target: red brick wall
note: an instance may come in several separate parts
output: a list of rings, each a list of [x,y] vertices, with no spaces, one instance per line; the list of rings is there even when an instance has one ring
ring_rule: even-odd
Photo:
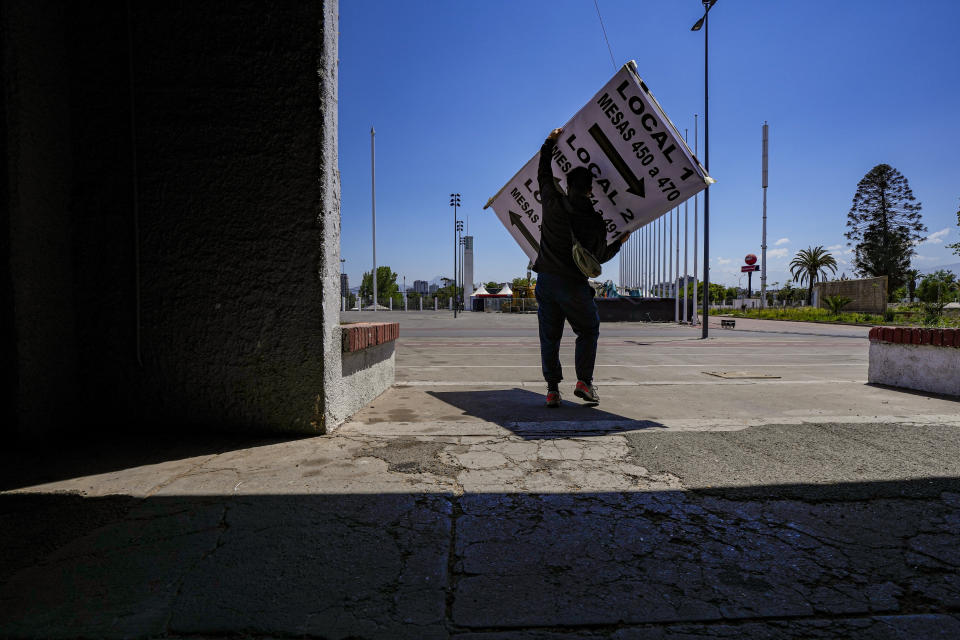
[[[341,325],[342,337],[342,353],[350,353],[395,340],[399,337],[399,323],[385,323],[364,322]]]
[[[938,329],[891,327],[875,327],[870,330],[869,339],[873,342],[883,342],[897,344],[904,344],[925,345],[960,348],[960,329]]]

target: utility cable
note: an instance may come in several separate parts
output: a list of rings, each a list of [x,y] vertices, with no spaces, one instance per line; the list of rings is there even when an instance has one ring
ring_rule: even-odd
[[[600,23],[604,38],[606,42],[608,50],[614,70],[616,72],[617,67],[610,43],[608,38],[599,8],[597,0],[594,0],[594,4],[597,12]]]

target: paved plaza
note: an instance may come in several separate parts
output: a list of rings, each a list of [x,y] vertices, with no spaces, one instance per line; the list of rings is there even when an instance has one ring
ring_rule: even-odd
[[[957,400],[867,385],[867,327],[738,320],[736,330],[711,329],[710,340],[699,340],[700,329],[664,324],[602,324],[596,381],[602,402],[589,408],[573,396],[573,334],[562,345],[564,405],[545,409],[535,316],[438,312],[344,313],[344,320],[399,320],[395,385],[330,436],[286,440],[142,437],[59,452],[31,452],[7,460],[1,495],[0,637],[237,637],[530,639],[857,638],[960,638],[960,412]]]

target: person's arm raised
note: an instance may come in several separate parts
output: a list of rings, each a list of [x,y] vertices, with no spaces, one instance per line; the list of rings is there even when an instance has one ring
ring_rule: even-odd
[[[552,167],[552,162],[553,150],[559,137],[563,130],[557,127],[548,136],[541,148],[538,166],[538,180],[541,198],[541,202],[545,204],[547,200],[552,200],[557,198],[559,194],[554,182],[554,177]]]

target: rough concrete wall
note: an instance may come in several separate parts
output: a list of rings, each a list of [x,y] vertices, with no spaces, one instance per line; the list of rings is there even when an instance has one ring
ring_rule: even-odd
[[[129,54],[130,47],[127,3],[116,0],[70,0],[67,4],[67,44],[70,55],[62,75],[69,88],[71,128],[70,139],[63,144],[72,159],[72,180],[68,214],[72,224],[73,256],[73,292],[78,370],[76,403],[72,408],[73,418],[67,428],[83,424],[105,429],[126,423],[135,406],[134,394],[124,391],[138,374],[135,344],[136,324],[134,190],[134,171]]]
[[[339,379],[339,186],[336,173],[337,2],[127,2],[120,0],[9,0],[0,10],[3,45],[3,200],[0,293],[10,299],[5,364],[14,370],[8,389],[22,433],[35,440],[57,431],[82,434],[152,422],[171,428],[189,425],[316,433],[324,428],[324,383]]]
[[[880,314],[886,310],[887,298],[887,276],[882,277],[852,280],[843,280],[819,283],[814,284],[816,304],[820,308],[829,308],[824,298],[836,295],[849,297],[853,300],[842,310],[846,312],[860,312]]]
[[[351,392],[350,384],[342,378],[340,315],[341,300],[340,291],[340,233],[341,227],[340,204],[340,187],[338,165],[338,120],[337,115],[338,93],[338,30],[339,20],[337,0],[327,0],[323,5],[323,23],[328,26],[320,34],[320,62],[318,69],[321,122],[318,141],[319,151],[320,208],[318,216],[321,232],[321,250],[318,268],[322,293],[322,307],[320,326],[323,350],[323,393],[321,415],[321,428],[325,432],[345,420],[335,409],[338,400]]]
[[[330,428],[334,428],[376,398],[393,385],[395,378],[395,342],[391,341],[386,343],[342,355],[342,393],[331,401],[328,410],[330,414]]]
[[[960,397],[960,348],[878,342],[871,342],[869,353],[868,382],[873,383]]]
[[[3,6],[3,97],[6,104],[5,150],[8,227],[3,230],[9,236],[9,276],[12,286],[13,321],[15,325],[16,362],[4,362],[4,367],[16,367],[17,384],[16,411],[21,432],[29,427],[40,438],[68,420],[77,396],[74,381],[77,376],[75,317],[72,292],[74,251],[69,206],[72,165],[65,143],[70,135],[69,89],[61,76],[69,55],[65,38],[68,14],[61,2],[6,1]]]
[[[10,183],[7,111],[7,82],[0,83],[0,362],[4,363],[0,377],[0,438],[10,443],[19,437],[17,402],[19,397],[19,377],[16,341],[16,325],[14,319],[14,292],[11,272],[10,233],[10,206],[9,191]],[[6,45],[8,41],[5,4],[0,3],[0,77],[5,78],[9,81],[11,69],[7,67]]]
[[[318,433],[322,428],[326,324],[337,317],[337,284],[328,273],[330,262],[337,262],[338,229],[329,229],[329,219],[337,208],[335,112],[336,2],[150,2],[133,4],[135,109],[140,201],[143,398],[150,414],[192,423]],[[318,92],[318,68],[324,80]]]

